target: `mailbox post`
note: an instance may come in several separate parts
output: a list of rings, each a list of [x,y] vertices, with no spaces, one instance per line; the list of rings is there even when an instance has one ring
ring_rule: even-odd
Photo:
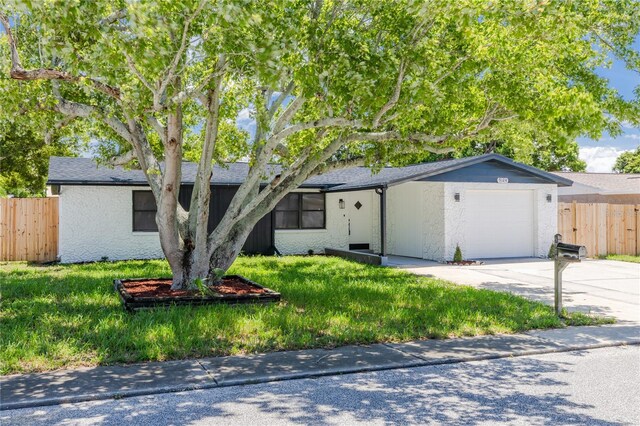
[[[577,245],[562,243],[562,237],[559,233],[554,236],[555,257],[554,268],[554,282],[555,286],[554,297],[554,303],[556,315],[560,316],[562,309],[562,272],[568,265],[570,263],[580,262],[587,255],[586,247]]]

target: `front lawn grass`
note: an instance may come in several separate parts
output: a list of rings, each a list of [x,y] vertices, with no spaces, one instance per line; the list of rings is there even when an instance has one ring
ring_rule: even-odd
[[[640,256],[628,255],[613,254],[609,254],[609,255],[599,257],[602,259],[629,262],[636,263],[640,263]]]
[[[415,276],[399,270],[363,265],[332,257],[240,257],[229,272],[241,275],[282,293],[283,300],[279,304],[163,308],[130,314],[123,310],[113,288],[113,278],[161,277],[170,275],[166,261],[133,261],[76,265],[33,266],[22,263],[0,264],[0,279],[2,295],[0,314],[0,374],[41,371],[83,365],[87,366],[308,348],[333,347],[339,345],[515,332],[537,328],[561,327],[567,324],[597,324],[610,321],[573,312],[563,321],[555,317],[552,308],[514,295],[460,286],[436,279]]]

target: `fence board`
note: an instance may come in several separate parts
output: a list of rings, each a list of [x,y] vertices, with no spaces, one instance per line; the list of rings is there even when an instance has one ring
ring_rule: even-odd
[[[558,203],[558,233],[563,236],[563,241],[567,243],[573,244],[575,240],[574,235],[575,234],[574,227],[574,205],[571,203]]]
[[[563,241],[568,243],[584,245],[590,257],[609,254],[640,254],[640,206],[636,205],[609,204],[603,203],[574,203],[558,203],[558,231],[563,237]]]
[[[624,248],[623,244],[624,240],[624,206],[620,205],[610,205],[608,211],[608,253],[617,254],[623,254]]]
[[[634,211],[635,209],[635,217],[636,237],[636,255],[640,256],[640,205],[636,205]]]
[[[575,206],[576,210],[575,216],[576,220],[574,227],[576,230],[576,234],[575,241],[579,242],[587,248],[587,253],[591,256],[597,255],[598,251],[596,230],[597,224],[597,212],[596,205],[592,203],[585,204],[581,203]]]
[[[56,260],[58,248],[58,197],[48,198],[21,198],[0,199],[0,261],[27,261],[44,262]]]
[[[637,254],[636,253],[637,242],[636,237],[636,218],[635,205],[624,205],[624,254],[633,255]]]

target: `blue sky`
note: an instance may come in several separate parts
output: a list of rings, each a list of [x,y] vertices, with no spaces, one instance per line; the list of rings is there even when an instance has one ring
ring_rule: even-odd
[[[578,142],[580,146],[580,157],[587,162],[587,171],[596,172],[611,172],[611,170],[616,158],[623,152],[636,149],[640,144],[640,128],[628,124],[623,126],[622,134],[614,138],[607,134],[603,135],[599,140],[595,140],[587,138],[578,138]],[[631,100],[634,96],[633,91],[635,87],[640,86],[640,73],[626,69],[625,64],[619,61],[614,61],[611,68],[599,70],[599,74],[609,80],[610,86],[616,89],[627,99]],[[635,50],[640,51],[640,37],[638,37],[633,46]]]

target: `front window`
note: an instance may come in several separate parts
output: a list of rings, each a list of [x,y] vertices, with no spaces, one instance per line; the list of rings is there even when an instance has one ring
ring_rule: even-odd
[[[133,232],[157,232],[158,230],[155,218],[157,209],[155,199],[151,191],[133,191]]]
[[[275,212],[275,225],[276,229],[325,229],[325,193],[290,193],[281,200],[276,207]]]

